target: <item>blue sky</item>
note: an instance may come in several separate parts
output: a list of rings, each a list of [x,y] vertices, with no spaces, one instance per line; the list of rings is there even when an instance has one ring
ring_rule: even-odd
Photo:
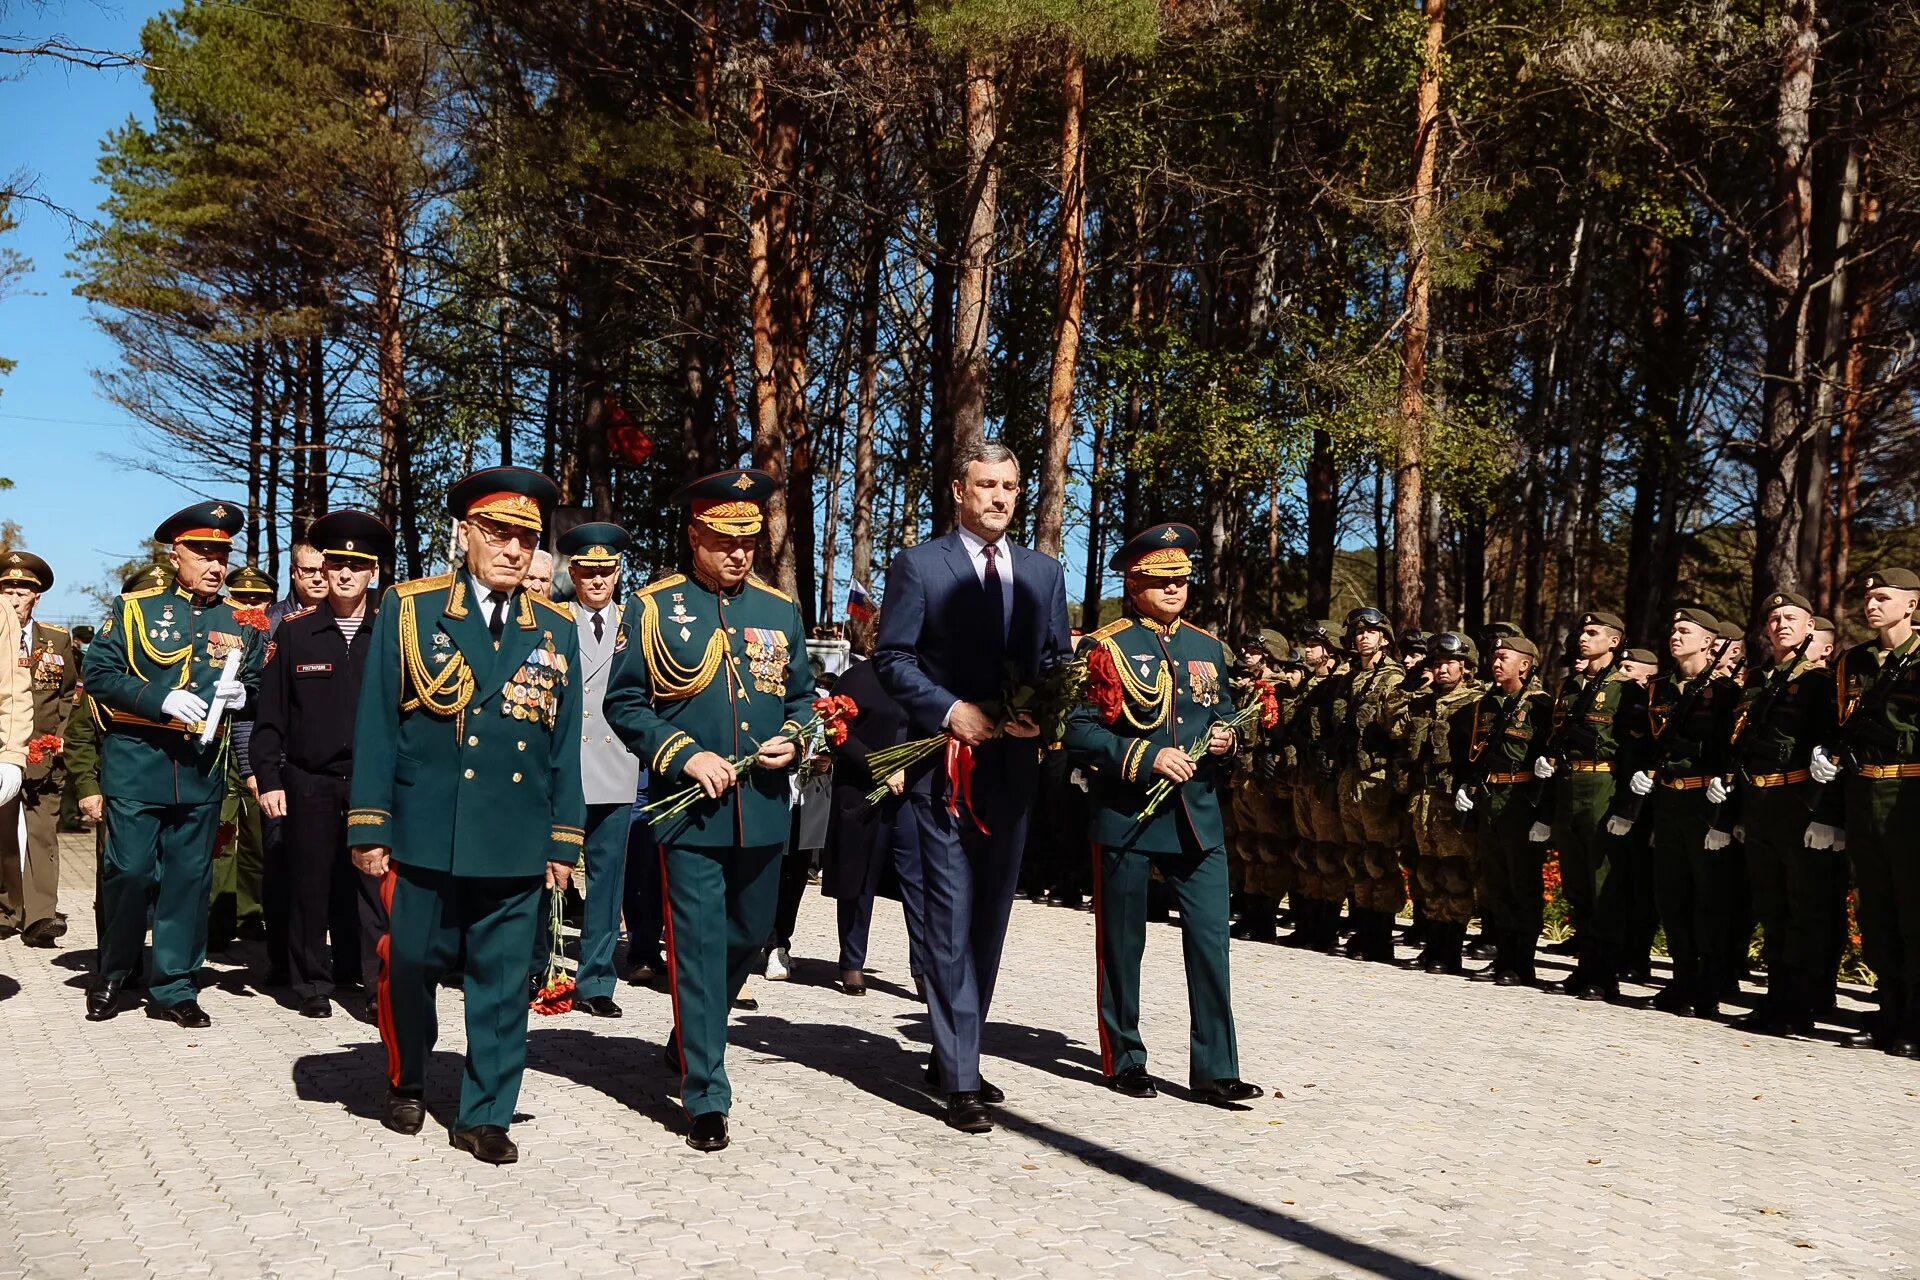
[[[67,256],[74,239],[68,222],[47,210],[25,204],[14,209],[21,226],[5,243],[34,262],[34,270],[15,295],[0,301],[0,354],[19,362],[12,374],[0,379],[0,472],[16,484],[0,495],[0,517],[22,525],[26,547],[50,561],[58,580],[39,615],[53,621],[90,618],[96,609],[77,588],[101,580],[107,568],[132,556],[160,519],[194,499],[185,487],[110,460],[136,454],[145,442],[126,417],[99,395],[89,371],[113,361],[113,348],[90,322],[87,305],[73,295]],[[23,171],[38,178],[38,193],[59,205],[92,217],[101,191],[93,179],[100,140],[111,127],[147,109],[146,89],[138,71],[92,71],[47,60],[25,69],[0,67],[15,78],[0,81],[0,119],[8,122],[0,152],[0,175]],[[122,7],[57,1],[40,10],[23,4],[5,7],[0,33],[35,40],[58,34],[79,45],[118,49],[136,48],[140,24],[163,6],[155,2]]]

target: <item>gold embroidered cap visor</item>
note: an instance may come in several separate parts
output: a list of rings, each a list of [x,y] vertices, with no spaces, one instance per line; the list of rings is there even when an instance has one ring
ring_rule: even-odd
[[[750,536],[760,533],[764,524],[764,504],[775,490],[775,480],[765,472],[755,469],[730,469],[697,479],[673,494],[673,503],[687,505],[691,519],[725,536]]]
[[[618,566],[623,553],[635,546],[632,536],[620,525],[610,522],[588,522],[576,526],[559,535],[555,545],[556,552],[565,556],[575,565],[587,568],[608,568]]]
[[[1175,521],[1152,526],[1132,536],[1112,557],[1108,566],[1114,571],[1151,577],[1172,578],[1190,576],[1194,568],[1192,555],[1199,547],[1199,534],[1190,526]]]
[[[524,468],[512,467],[494,467],[471,473],[449,488],[448,504],[451,514],[463,519],[485,517],[501,523],[537,531],[544,528],[546,512],[558,501],[558,487],[544,475]]]
[[[159,524],[153,535],[154,540],[163,544],[186,543],[210,547],[208,554],[223,554],[231,545],[235,535],[244,527],[247,509],[237,504],[214,501],[207,501],[184,508]]]

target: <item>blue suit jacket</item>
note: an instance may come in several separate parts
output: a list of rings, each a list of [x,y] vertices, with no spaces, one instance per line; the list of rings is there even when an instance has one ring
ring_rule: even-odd
[[[957,531],[899,552],[889,568],[874,661],[881,683],[906,712],[915,737],[941,732],[943,719],[957,699],[977,703],[998,701],[1005,683],[1004,666],[1011,662],[1023,681],[1031,683],[1050,662],[1072,656],[1063,570],[1054,558],[1008,543],[1014,587],[1011,622],[1004,640],[996,633],[995,617]]]

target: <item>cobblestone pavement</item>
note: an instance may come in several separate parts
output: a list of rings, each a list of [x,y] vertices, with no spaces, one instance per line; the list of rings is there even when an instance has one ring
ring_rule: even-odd
[[[904,933],[890,903],[876,913],[872,992],[856,1001],[832,988],[832,907],[811,893],[802,914],[796,981],[752,984],[761,1008],[733,1018],[734,1146],[718,1156],[690,1152],[659,1056],[671,1013],[664,993],[622,986],[626,1020],[535,1019],[519,1122],[520,1164],[493,1170],[446,1145],[460,1044],[456,992],[443,992],[443,1041],[430,1082],[436,1121],[415,1139],[387,1133],[371,1115],[384,1086],[376,1033],[353,1018],[307,1021],[256,988],[262,948],[247,943],[209,968],[211,1029],[191,1034],[137,1014],[93,1026],[80,1016],[91,949],[90,840],[69,838],[64,900],[73,928],[58,952],[0,943],[0,1024],[9,1102],[0,1115],[0,1276],[842,1276],[1645,1275],[1920,1276],[1920,1065],[1826,1043],[1760,1041],[1721,1026],[1236,942],[1234,973],[1244,1074],[1278,1093],[1237,1112],[1195,1106],[1177,1083],[1152,1102],[1121,1099],[1098,1084],[1090,914],[1021,903],[1014,917],[986,1068],[1009,1095],[999,1132],[980,1138],[950,1133],[918,1086],[928,1030],[904,978]],[[1148,942],[1146,1035],[1158,1073],[1184,1083],[1185,1013],[1176,930],[1156,925]]]

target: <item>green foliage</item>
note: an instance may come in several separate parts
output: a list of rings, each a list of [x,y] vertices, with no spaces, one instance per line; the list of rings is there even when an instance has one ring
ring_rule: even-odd
[[[1089,59],[1144,58],[1153,53],[1158,36],[1159,8],[1155,0],[945,0],[922,11],[918,20],[935,49],[945,53],[1004,57],[1038,41],[1073,41]]]

